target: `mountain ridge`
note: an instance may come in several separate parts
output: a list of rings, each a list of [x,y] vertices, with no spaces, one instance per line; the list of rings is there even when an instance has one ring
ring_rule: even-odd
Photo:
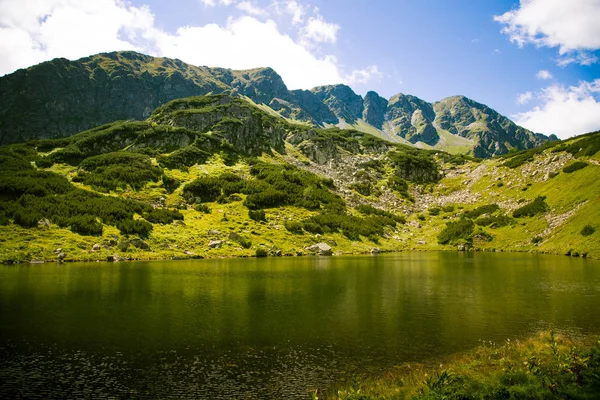
[[[372,91],[363,97],[353,92],[351,88],[341,84],[316,87],[310,90],[288,90],[281,77],[270,67],[236,71],[228,69],[189,65],[179,60],[145,55],[128,51],[97,54],[74,61],[56,59],[24,69],[0,78],[0,145],[34,139],[64,137],[92,127],[117,120],[146,118],[156,108],[173,99],[216,93],[246,96],[256,102],[270,107],[283,117],[323,127],[334,125],[362,130],[392,141],[444,149],[441,137],[444,133],[468,139],[456,152],[469,152],[481,158],[505,153],[512,149],[533,148],[549,139],[519,127],[487,106],[468,99],[457,105],[448,98],[435,103],[428,103],[415,96],[399,94],[387,100]],[[444,116],[437,124],[436,104]],[[400,97],[410,100],[399,105],[396,100]],[[492,120],[492,124],[485,124],[487,118]],[[473,125],[460,124],[469,120]]]

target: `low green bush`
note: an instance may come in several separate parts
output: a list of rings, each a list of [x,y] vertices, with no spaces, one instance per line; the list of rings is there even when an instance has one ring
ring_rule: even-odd
[[[494,203],[494,204],[483,205],[465,213],[466,218],[475,219],[484,214],[490,214],[495,212],[495,211],[499,210],[499,206],[498,205]]]
[[[175,220],[183,220],[184,218],[182,214],[178,210],[174,210],[163,208],[157,208],[143,214],[143,217],[148,221],[152,223],[171,224]]]
[[[265,213],[265,211],[261,209],[257,210],[253,210],[249,209],[248,214],[249,218],[253,220],[258,222],[263,221],[267,221]]]
[[[255,256],[260,258],[269,256],[268,255],[268,252],[264,249],[259,247],[255,252]]]
[[[595,228],[592,226],[588,224],[583,227],[580,233],[584,236],[588,236],[592,235],[595,231]]]
[[[103,232],[103,227],[101,223],[97,222],[96,218],[92,216],[88,215],[83,215],[79,216],[75,216],[71,217],[69,222],[71,230],[72,231],[81,235],[96,236],[101,236]]]
[[[303,224],[299,222],[289,221],[285,221],[284,226],[288,232],[295,234],[302,234],[303,232]]]
[[[510,225],[515,221],[513,219],[505,215],[501,215],[499,216],[495,216],[483,217],[479,218],[474,221],[476,225],[483,226],[488,226],[492,228],[495,228]]]
[[[206,204],[202,203],[195,205],[195,210],[206,214],[210,214],[211,212],[211,208]]]
[[[563,167],[562,171],[566,173],[571,173],[584,168],[588,166],[589,164],[585,162],[581,161],[575,161],[575,162],[564,167]]]
[[[149,222],[141,220],[124,220],[117,223],[116,226],[122,234],[131,235],[139,235],[140,237],[147,238],[154,227]]]
[[[438,236],[438,243],[443,244],[452,244],[458,242],[459,240],[470,241],[474,230],[474,224],[472,220],[468,219],[462,219],[457,221],[447,223],[445,228],[442,230]]]
[[[531,202],[526,205],[519,208],[513,211],[513,217],[515,218],[526,217],[530,217],[544,212],[549,208],[545,201],[546,196],[539,196]]]

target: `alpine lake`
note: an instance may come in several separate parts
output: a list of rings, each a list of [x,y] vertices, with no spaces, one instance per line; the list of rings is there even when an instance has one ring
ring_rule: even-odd
[[[576,334],[600,333],[600,261],[573,257],[512,253],[405,252],[375,256],[301,257],[102,263],[76,263],[0,266],[0,398],[114,398],[309,399],[314,390],[347,381],[358,374],[378,375],[403,363],[439,364],[444,359],[482,344],[525,338],[544,328]]]

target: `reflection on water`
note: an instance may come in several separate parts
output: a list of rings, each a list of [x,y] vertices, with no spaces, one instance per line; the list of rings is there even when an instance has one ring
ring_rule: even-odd
[[[404,253],[374,257],[318,257],[196,261],[0,266],[0,335],[0,397],[100,397],[307,398],[309,388],[322,387],[358,372],[377,373],[403,362],[436,362],[447,355],[474,347],[482,340],[503,341],[508,338],[523,337],[545,327],[582,332],[600,332],[600,263],[591,260],[523,254],[463,253]]]

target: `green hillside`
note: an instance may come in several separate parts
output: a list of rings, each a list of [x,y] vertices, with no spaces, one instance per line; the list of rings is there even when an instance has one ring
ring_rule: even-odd
[[[288,121],[243,98],[221,94],[174,100],[154,110],[145,121],[116,121],[66,138],[37,140],[0,147],[0,261],[5,263],[41,260],[98,260],[303,255],[321,252],[339,254],[410,250],[536,251],[599,258],[600,188],[597,178],[600,167],[600,132],[485,161],[391,142],[356,130],[324,129]]]

